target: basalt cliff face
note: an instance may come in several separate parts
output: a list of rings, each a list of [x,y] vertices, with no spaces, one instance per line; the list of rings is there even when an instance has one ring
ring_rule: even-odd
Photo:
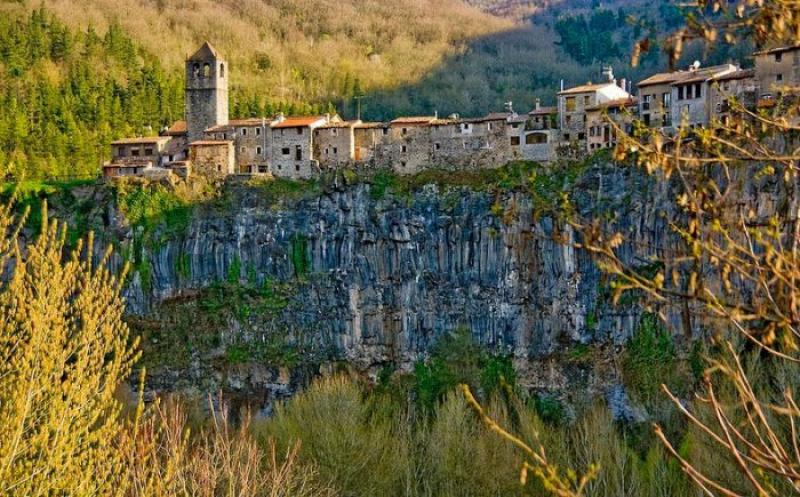
[[[224,202],[196,208],[185,229],[146,249],[148,280],[135,273],[126,295],[129,311],[144,323],[159,319],[161,343],[170,331],[170,304],[187,305],[180,312],[190,314],[186,336],[208,321],[198,314],[219,311],[212,305],[195,306],[200,290],[216,286],[218,300],[246,298],[232,289],[242,283],[256,288],[280,284],[282,301],[265,315],[246,306],[215,321],[214,338],[206,351],[188,350],[186,363],[177,368],[160,365],[151,370],[155,389],[169,389],[177,382],[203,392],[224,389],[285,393],[318,369],[278,368],[274,361],[241,357],[223,373],[214,365],[229,357],[232,343],[275,343],[300,351],[318,365],[342,360],[358,370],[374,373],[387,364],[408,370],[442,334],[466,327],[481,344],[514,357],[524,383],[533,388],[559,389],[576,380],[603,389],[615,381],[613,368],[595,364],[572,369],[556,358],[577,344],[618,345],[636,328],[641,311],[634,301],[613,306],[608,297],[608,283],[587,254],[570,246],[575,236],[569,225],[547,214],[550,208],[529,192],[506,190],[478,191],[462,186],[426,185],[412,192],[377,194],[371,184],[331,185],[300,199],[267,203],[258,186],[226,185]],[[629,168],[594,165],[565,187],[583,217],[603,217],[635,242],[625,251],[634,259],[634,247],[664,246],[663,192]],[[136,235],[115,212],[109,216],[125,239]]]

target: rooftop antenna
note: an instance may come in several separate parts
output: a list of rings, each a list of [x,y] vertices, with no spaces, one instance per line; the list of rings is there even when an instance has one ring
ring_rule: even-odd
[[[357,104],[357,120],[361,121],[361,101],[365,96],[364,94],[360,94],[353,97],[356,100]]]
[[[512,114],[514,114],[513,107],[513,102],[511,101],[507,101],[509,102],[505,102],[505,107],[506,111]]]

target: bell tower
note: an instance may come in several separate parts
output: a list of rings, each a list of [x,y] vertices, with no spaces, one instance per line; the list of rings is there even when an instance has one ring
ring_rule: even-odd
[[[228,70],[227,63],[209,42],[205,42],[195,54],[186,60],[185,115],[189,143],[202,139],[205,130],[213,126],[228,124],[229,115],[228,102]]]

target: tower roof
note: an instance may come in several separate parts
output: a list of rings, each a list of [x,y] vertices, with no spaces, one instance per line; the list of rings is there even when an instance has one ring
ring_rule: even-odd
[[[207,40],[194,54],[187,59],[191,61],[203,61],[220,59],[221,58],[218,51],[210,44]]]

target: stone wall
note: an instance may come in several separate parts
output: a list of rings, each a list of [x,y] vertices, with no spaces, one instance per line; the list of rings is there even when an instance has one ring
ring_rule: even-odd
[[[235,173],[235,154],[233,141],[218,141],[212,142],[195,142],[190,149],[190,158],[193,172],[208,177],[223,177]]]
[[[320,171],[318,162],[313,159],[313,130],[308,127],[298,127],[294,128],[277,128],[271,130],[271,143],[269,160],[272,174],[277,177],[282,177],[296,179],[306,179],[318,176]]]

